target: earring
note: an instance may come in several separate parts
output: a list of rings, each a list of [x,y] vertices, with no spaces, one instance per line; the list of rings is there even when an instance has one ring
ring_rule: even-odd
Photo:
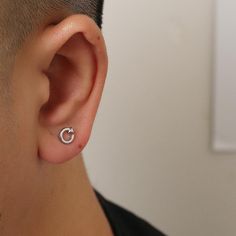
[[[74,141],[75,137],[75,132],[73,128],[64,128],[60,131],[59,136],[59,140],[64,144],[70,144]],[[66,133],[69,137],[69,139],[65,139],[65,135]]]

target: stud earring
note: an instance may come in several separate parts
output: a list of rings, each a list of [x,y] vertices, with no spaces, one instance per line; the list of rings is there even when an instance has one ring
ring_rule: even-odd
[[[68,144],[74,143],[73,142],[75,138],[75,132],[73,128],[63,128],[60,132],[58,138],[59,136],[59,139],[62,143],[67,145]],[[67,134],[68,135],[68,139],[65,139],[65,135]]]

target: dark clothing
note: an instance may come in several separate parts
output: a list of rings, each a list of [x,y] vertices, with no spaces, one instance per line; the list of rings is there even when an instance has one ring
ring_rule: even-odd
[[[111,226],[112,229],[115,236],[165,236],[163,233],[156,229],[147,222],[130,212],[111,202],[104,198],[101,194],[96,191],[95,192],[97,197]]]

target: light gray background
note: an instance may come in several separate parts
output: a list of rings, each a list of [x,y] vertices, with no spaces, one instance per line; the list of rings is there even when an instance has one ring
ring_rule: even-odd
[[[105,5],[104,32],[106,38],[110,60],[110,69],[106,84],[102,101],[90,141],[84,152],[87,167],[93,183],[103,194],[147,219],[157,227],[172,236],[236,236],[236,155],[217,154],[211,151],[212,113],[213,53],[214,0],[107,0]]]
[[[236,21],[235,17],[236,7],[236,1],[232,0],[217,0],[216,16],[217,16],[216,20],[215,47],[215,65],[214,69],[215,73],[215,80],[214,125],[214,139],[213,146],[216,151],[232,152],[236,153],[236,64]]]

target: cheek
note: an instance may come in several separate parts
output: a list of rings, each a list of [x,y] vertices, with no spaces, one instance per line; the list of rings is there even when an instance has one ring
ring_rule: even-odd
[[[14,99],[12,103],[5,106],[5,104],[2,105],[0,100],[0,164],[4,162],[11,162],[10,166],[15,165],[21,166],[25,162],[29,163],[37,158],[37,118],[33,110],[32,105],[30,99],[25,99],[22,95],[22,99],[18,98]],[[1,177],[1,164],[0,166],[0,179]]]
[[[15,125],[13,118],[10,114],[8,109],[5,106],[5,104],[0,104],[0,187],[1,185],[0,192],[0,212],[4,206],[5,200],[4,201],[4,196],[9,193],[9,189],[11,188],[12,183],[17,177],[17,173],[18,169],[15,168],[18,167],[20,168],[20,159],[18,155],[20,148],[21,150],[20,145],[18,141],[17,140]]]
[[[37,126],[38,122],[32,106],[31,107],[30,101],[22,101],[17,107],[15,111],[15,119],[14,121],[15,125],[11,128],[13,136],[12,138],[14,141],[14,146],[16,147],[20,147],[20,148],[17,155],[23,156],[23,160],[27,161],[27,162],[35,159],[37,154],[37,139],[38,133]]]
[[[11,96],[13,97],[11,106],[14,126],[10,129],[15,129],[11,132],[14,133],[14,137],[13,137],[15,145],[13,146],[19,146],[18,155],[22,156],[22,160],[29,162],[32,160],[36,161],[37,155],[37,149],[38,127],[38,112],[36,104],[37,104],[36,99],[37,97],[34,91],[36,90],[34,86],[20,77],[13,78],[15,82],[13,86],[12,85]],[[34,78],[33,74],[32,76],[27,77]]]
[[[32,171],[35,171],[36,167],[37,159],[37,138],[36,119],[33,114],[32,110],[30,111],[29,103],[25,102],[25,104],[17,102],[16,104],[12,104],[7,107],[3,106],[2,105],[0,100],[0,187],[0,209],[2,201],[1,198],[8,192],[16,191],[16,186],[22,186],[22,183],[24,183],[27,176],[29,177],[32,176]]]
[[[14,128],[13,118],[8,110],[5,106],[5,104],[1,104],[0,113],[0,161],[3,162],[3,160],[9,158],[7,157],[13,153],[15,148],[13,148],[15,132],[13,126]]]
[[[32,185],[36,180],[37,176],[35,176],[38,170],[37,147],[35,121],[32,115],[32,112],[28,114],[28,109],[23,107],[19,110],[13,110],[10,114],[0,108],[0,184],[0,213],[2,212],[5,218],[15,215],[15,207],[18,206],[26,207],[26,202],[30,201],[25,193],[32,189],[32,192],[36,191]]]

